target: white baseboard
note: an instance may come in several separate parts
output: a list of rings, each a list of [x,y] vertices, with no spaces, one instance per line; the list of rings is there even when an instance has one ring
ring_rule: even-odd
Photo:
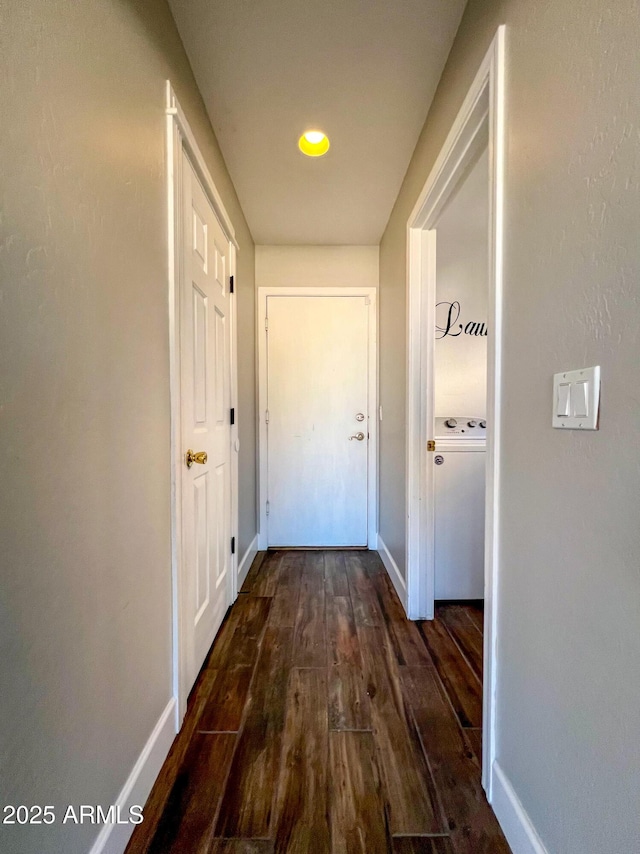
[[[378,535],[377,540],[379,554],[386,569],[392,581],[393,585],[406,613],[407,609],[407,594],[406,583],[398,567],[380,535]]]
[[[129,816],[129,808],[133,805],[144,806],[153,785],[167,756],[176,735],[176,699],[172,698],[161,715],[115,803],[123,820]],[[94,844],[90,850],[90,854],[123,854],[135,827],[131,822],[124,824],[104,824]]]
[[[492,769],[492,794],[491,805],[507,840],[514,854],[548,854],[547,850],[540,839],[535,828],[509,780],[497,761],[493,762]]]
[[[256,534],[246,551],[239,564],[238,569],[237,590],[240,591],[255,557],[256,557],[258,550],[258,535]]]

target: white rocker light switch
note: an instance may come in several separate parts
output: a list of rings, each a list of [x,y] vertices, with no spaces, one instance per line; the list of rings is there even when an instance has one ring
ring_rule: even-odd
[[[556,428],[591,430],[599,430],[600,366],[554,374],[552,426]]]
[[[585,381],[571,384],[571,400],[570,415],[577,417],[586,418],[589,413],[588,398],[589,384]]]
[[[557,403],[556,410],[556,415],[560,417],[567,417],[570,413],[570,392],[571,384],[565,382],[559,384],[557,388],[557,394],[556,399]]]

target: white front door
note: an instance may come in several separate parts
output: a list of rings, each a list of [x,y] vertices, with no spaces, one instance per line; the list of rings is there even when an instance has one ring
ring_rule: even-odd
[[[231,551],[230,543],[231,495],[230,460],[230,361],[231,357],[229,277],[230,245],[187,155],[183,153],[183,270],[180,304],[181,378],[181,428],[184,466],[182,472],[183,607],[185,655],[185,690],[191,687],[209,649],[230,602]],[[187,451],[200,455],[187,467]]]
[[[267,536],[269,546],[367,546],[369,422],[369,315],[373,308],[366,296],[271,296],[267,296],[267,443],[268,497]]]

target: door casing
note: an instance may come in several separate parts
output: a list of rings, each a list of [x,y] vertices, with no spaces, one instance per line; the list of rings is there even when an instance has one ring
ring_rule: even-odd
[[[407,522],[407,611],[410,619],[434,619],[434,508],[433,469],[427,442],[433,439],[434,404],[433,387],[435,339],[436,225],[439,216],[469,164],[483,148],[487,147],[489,159],[489,230],[487,393],[487,446],[485,540],[485,586],[482,783],[491,802],[492,769],[496,746],[497,603],[499,591],[499,523],[502,312],[505,128],[505,26],[500,26],[473,82],[407,223],[407,340],[408,344],[406,494]]]
[[[369,369],[368,387],[370,419],[369,424],[369,445],[367,483],[368,513],[367,526],[368,548],[377,548],[378,492],[377,486],[378,468],[378,385],[377,328],[378,322],[376,289],[368,287],[258,287],[257,323],[258,351],[258,409],[259,431],[259,520],[258,549],[268,548],[266,507],[267,499],[267,428],[265,415],[267,407],[267,340],[266,336],[267,300],[269,296],[294,296],[298,297],[325,296],[360,296],[369,298],[371,308],[368,333],[369,355]]]
[[[232,224],[214,184],[185,115],[181,108],[169,80],[166,84],[167,190],[168,234],[168,303],[170,371],[171,431],[170,443],[171,463],[171,547],[172,585],[172,688],[176,703],[176,732],[178,732],[185,714],[187,698],[190,687],[186,682],[184,599],[184,580],[181,503],[184,453],[181,431],[180,296],[183,277],[181,248],[183,228],[182,153],[186,153],[203,186],[216,215],[230,243],[230,274],[236,277],[236,256],[238,245]],[[231,536],[238,537],[238,417],[231,429]],[[235,295],[230,299],[231,374],[231,406],[237,410],[237,312]],[[237,598],[238,548],[231,556],[230,575],[228,595],[230,604]]]

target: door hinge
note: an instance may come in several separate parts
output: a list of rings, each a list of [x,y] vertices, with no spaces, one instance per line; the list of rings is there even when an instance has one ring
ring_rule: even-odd
[[[268,424],[269,424],[269,412],[268,408],[265,412],[265,423]]]
[[[436,450],[436,444],[435,440],[428,440],[427,445],[427,451],[432,452]]]
[[[232,537],[231,540],[231,553],[232,555],[235,554],[235,537]]]
[[[268,331],[268,317],[265,317],[265,330]]]
[[[230,424],[233,426],[235,423],[235,408],[231,408],[230,411]]]
[[[270,513],[270,503],[267,499],[266,504],[266,515],[268,516]]]
[[[232,295],[234,292],[234,277],[232,274],[229,278],[229,282],[230,292]]]

